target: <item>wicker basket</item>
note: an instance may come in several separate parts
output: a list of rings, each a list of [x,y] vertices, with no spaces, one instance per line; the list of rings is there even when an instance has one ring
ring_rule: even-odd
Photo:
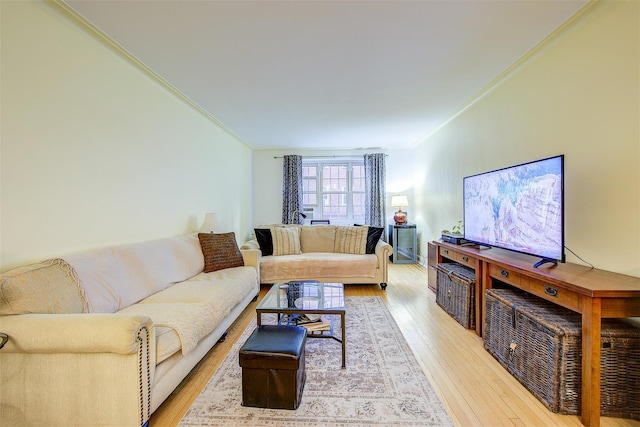
[[[475,271],[458,263],[441,263],[437,265],[437,283],[436,302],[440,306],[457,321],[467,329],[474,329],[476,325],[475,312]]]
[[[485,348],[514,376],[552,412],[563,414],[580,414],[581,400],[581,315],[517,289],[488,289],[486,293],[486,320],[483,339]],[[618,319],[605,319],[602,324],[601,341],[601,415],[640,420],[640,329]]]

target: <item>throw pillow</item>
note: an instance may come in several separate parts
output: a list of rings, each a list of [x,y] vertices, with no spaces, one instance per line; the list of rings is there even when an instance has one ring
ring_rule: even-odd
[[[204,272],[207,273],[227,268],[243,266],[244,262],[242,255],[237,244],[234,231],[226,233],[199,233],[198,237],[204,257]]]
[[[368,226],[369,228],[367,236],[366,253],[369,254],[374,254],[376,246],[382,235],[384,228],[380,227],[376,227]],[[362,226],[362,224],[354,224],[354,226]]]
[[[367,240],[368,226],[343,226],[337,227],[334,252],[338,253],[361,254],[365,254]]]
[[[366,252],[368,254],[374,254],[376,246],[382,235],[384,228],[380,227],[376,227],[368,226],[369,228],[367,237]],[[354,224],[354,226],[362,226],[362,224]]]
[[[273,242],[273,256],[288,255],[301,254],[300,240],[299,236],[300,232],[300,227],[276,227],[271,230]]]
[[[35,314],[66,314],[87,312],[86,299],[82,286],[73,268],[65,261],[58,258],[12,269],[0,275],[0,315]]]
[[[261,252],[263,256],[273,255],[273,241],[272,236],[271,229],[267,228],[256,228],[254,230],[256,239],[258,242]]]
[[[375,227],[369,226],[368,229],[367,239],[366,246],[366,254],[374,254],[376,246],[382,235],[384,228],[380,227]]]

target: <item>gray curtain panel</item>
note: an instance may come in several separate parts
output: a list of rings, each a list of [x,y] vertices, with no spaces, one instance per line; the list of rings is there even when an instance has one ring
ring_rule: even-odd
[[[386,193],[386,178],[385,155],[384,153],[364,154],[365,184],[365,224],[376,227],[386,227],[386,205],[385,201]]]
[[[302,156],[296,155],[285,155],[283,159],[283,185],[282,224],[302,224],[302,218],[300,214],[302,211]]]

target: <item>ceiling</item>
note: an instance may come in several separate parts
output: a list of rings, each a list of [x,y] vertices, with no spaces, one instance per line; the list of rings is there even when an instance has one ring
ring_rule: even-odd
[[[490,82],[586,4],[588,0],[493,0],[357,1],[253,1],[65,0],[67,4],[110,38],[255,149],[283,148],[300,149],[404,148],[414,146],[458,111]]]

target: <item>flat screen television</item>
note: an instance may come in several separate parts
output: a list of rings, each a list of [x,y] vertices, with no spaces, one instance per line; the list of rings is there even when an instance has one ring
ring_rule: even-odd
[[[564,155],[534,161],[479,174],[463,178],[463,205],[464,239],[473,244],[506,249],[543,258],[534,267],[547,263],[565,262],[564,241]]]

